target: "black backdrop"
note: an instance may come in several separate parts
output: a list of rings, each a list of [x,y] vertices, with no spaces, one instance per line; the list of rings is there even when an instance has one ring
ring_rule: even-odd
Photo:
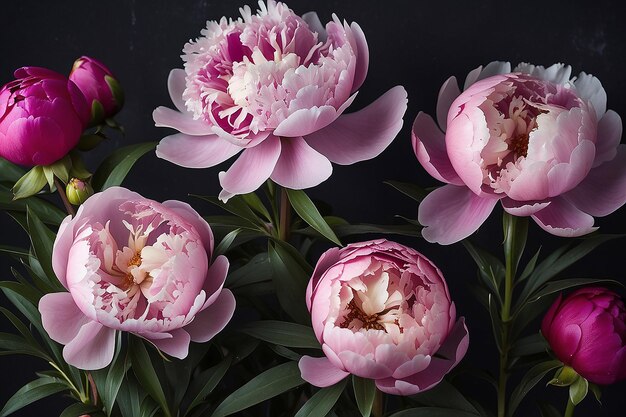
[[[346,167],[335,166],[332,179],[310,191],[310,195],[333,205],[334,213],[355,222],[392,223],[396,214],[416,218],[416,205],[384,184],[383,180],[392,179],[432,186],[436,183],[417,164],[411,148],[409,127],[420,109],[433,115],[439,86],[451,74],[462,80],[470,69],[493,60],[525,61],[546,66],[558,61],[572,65],[575,73],[583,70],[599,77],[608,93],[609,107],[626,116],[626,45],[624,41],[624,11],[619,0],[574,2],[446,1],[389,0],[385,1],[344,0],[323,1],[293,0],[288,4],[299,14],[315,9],[323,21],[329,21],[332,13],[363,26],[370,48],[369,76],[352,108],[365,106],[393,85],[403,84],[409,92],[409,105],[403,130],[388,150],[375,160]],[[182,65],[179,57],[185,41],[198,36],[207,19],[238,15],[238,8],[250,0],[212,1],[208,0],[48,1],[19,0],[3,3],[0,18],[0,84],[10,81],[15,68],[26,65],[44,66],[68,74],[74,59],[84,54],[100,59],[114,71],[126,91],[127,103],[118,119],[126,128],[126,137],[115,136],[87,157],[92,167],[115,148],[125,144],[161,139],[168,131],[154,127],[151,112],[158,105],[171,105],[165,83],[170,69]],[[466,292],[475,279],[475,267],[461,246],[443,247],[415,239],[404,240],[435,261],[445,273],[460,314],[466,315],[472,339],[468,359],[478,367],[494,369],[496,359],[487,316]],[[124,185],[154,200],[178,199],[190,202],[204,215],[215,210],[188,197],[188,193],[216,195],[220,190],[216,174],[230,163],[209,170],[186,170],[163,161],[150,154],[137,163]],[[572,277],[595,276],[626,280],[623,270],[623,243],[611,242],[565,273]],[[0,357],[0,404],[4,404],[10,395],[48,365],[22,357]],[[590,397],[578,408],[577,415],[614,416],[626,403],[625,382],[605,389],[602,409]],[[475,238],[478,243],[496,250],[501,239],[499,213],[494,213]],[[26,237],[5,214],[0,215],[0,243],[26,245]],[[545,254],[565,240],[548,236],[532,223],[529,252],[542,246]],[[15,416],[57,416],[66,402],[56,397]],[[604,232],[626,233],[626,208],[598,222]],[[565,405],[565,391],[549,387],[540,396],[555,398],[560,409]],[[1,259],[0,280],[10,276],[7,259]],[[495,395],[485,386],[473,394],[495,400]],[[535,406],[521,414],[538,415]],[[2,332],[10,326],[5,322],[0,322]],[[3,297],[0,304],[8,305]]]

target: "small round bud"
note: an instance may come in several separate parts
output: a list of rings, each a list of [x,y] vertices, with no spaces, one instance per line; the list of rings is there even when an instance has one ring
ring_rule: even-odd
[[[79,205],[85,202],[90,196],[94,194],[94,190],[89,183],[82,180],[76,178],[72,178],[68,183],[66,187],[66,194],[69,202],[74,205]]]

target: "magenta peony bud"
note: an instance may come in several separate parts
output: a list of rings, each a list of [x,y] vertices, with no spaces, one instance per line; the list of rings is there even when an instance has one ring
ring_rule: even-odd
[[[542,324],[542,332],[558,359],[574,369],[579,374],[591,382],[598,384],[611,384],[626,377],[626,310],[622,301],[618,295],[604,288],[595,287],[579,289],[564,299],[561,294],[544,317]]]
[[[114,116],[122,107],[124,100],[123,92],[116,79],[108,68],[103,64],[95,59],[83,56],[75,61],[69,77],[80,89],[92,110],[92,124],[99,124],[106,118]]]
[[[36,67],[23,67],[15,71],[14,75],[16,79],[2,87],[0,91],[0,156],[14,163],[26,166],[49,165],[62,158],[77,144],[83,130],[89,120],[89,109],[82,94],[75,84],[62,75],[48,69]]]

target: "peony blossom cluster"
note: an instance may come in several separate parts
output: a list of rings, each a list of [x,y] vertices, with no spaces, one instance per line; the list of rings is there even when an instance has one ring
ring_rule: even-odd
[[[311,314],[313,328],[326,356],[322,358],[303,357],[299,364],[303,379],[319,387],[330,386],[351,374],[375,380],[377,388],[386,393],[401,395],[410,395],[434,387],[465,356],[469,340],[463,317],[457,321],[455,306],[451,300],[446,283],[440,271],[425,257],[411,248],[384,239],[351,244],[342,249],[334,248],[324,253],[318,262],[307,289],[307,306]]]
[[[212,167],[242,152],[228,170],[218,175],[223,190],[220,197],[225,200],[233,195],[249,193],[257,189],[269,178],[286,188],[301,189],[315,186],[326,180],[332,173],[331,162],[345,165],[373,158],[388,146],[400,130],[407,103],[406,92],[402,87],[394,87],[369,106],[353,114],[343,114],[353,101],[366,76],[369,58],[367,43],[359,24],[342,22],[336,16],[324,27],[314,12],[298,16],[284,4],[269,0],[266,4],[261,1],[256,15],[248,6],[241,9],[241,19],[209,21],[200,38],[185,45],[183,58],[186,68],[172,70],[168,82],[169,93],[177,110],[160,107],[155,110],[153,116],[157,126],[170,127],[181,132],[162,139],[157,149],[157,156],[184,167],[199,168]]]
[[[64,345],[63,356],[68,363],[82,369],[100,369],[111,363],[115,348],[115,334],[117,330],[129,332],[148,340],[165,353],[178,358],[187,357],[190,340],[205,343],[225,327],[235,310],[235,301],[231,292],[222,288],[229,266],[228,260],[222,255],[211,261],[214,241],[210,227],[189,205],[177,201],[155,202],[123,188],[115,187],[94,195],[83,204],[74,218],[66,217],[55,240],[52,261],[55,274],[68,291],[44,295],[39,304],[43,325],[52,339]]]
[[[447,80],[441,89],[437,106],[438,127],[430,116],[420,112],[413,126],[413,147],[419,162],[435,178],[447,184],[428,195],[419,206],[419,222],[424,225],[423,236],[429,241],[449,245],[470,235],[484,222],[499,201],[508,213],[518,216],[531,216],[542,229],[559,236],[579,236],[595,231],[593,216],[606,216],[626,203],[626,145],[620,145],[622,129],[621,117],[606,107],[607,97],[599,79],[583,72],[572,78],[570,67],[559,63],[547,68],[522,63],[511,71],[510,63],[494,62],[484,68],[479,67],[467,76],[464,91],[460,92],[454,76]]]

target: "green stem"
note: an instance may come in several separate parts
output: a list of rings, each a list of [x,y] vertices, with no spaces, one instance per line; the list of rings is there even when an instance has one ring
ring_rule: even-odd
[[[568,399],[566,409],[564,415],[564,417],[572,417],[574,412],[575,406],[574,404],[568,396]]]
[[[372,408],[371,416],[374,417],[383,417],[384,413],[384,401],[383,394],[380,390],[376,389],[373,403]]]
[[[65,188],[62,182],[56,177],[54,177],[54,182],[57,189],[57,191],[61,199],[68,214],[74,217],[76,213],[74,208],[67,198],[67,196],[65,192]]]
[[[498,417],[505,417],[506,413],[507,397],[506,393],[508,374],[510,339],[511,309],[513,294],[513,288],[517,265],[517,260],[514,255],[516,238],[516,231],[519,218],[504,212],[504,242],[505,264],[505,283],[503,302],[501,312],[501,347],[499,369],[498,392]]]
[[[290,236],[291,216],[291,206],[288,198],[286,189],[280,187],[280,204],[279,227],[279,238],[283,241],[288,241]]]

